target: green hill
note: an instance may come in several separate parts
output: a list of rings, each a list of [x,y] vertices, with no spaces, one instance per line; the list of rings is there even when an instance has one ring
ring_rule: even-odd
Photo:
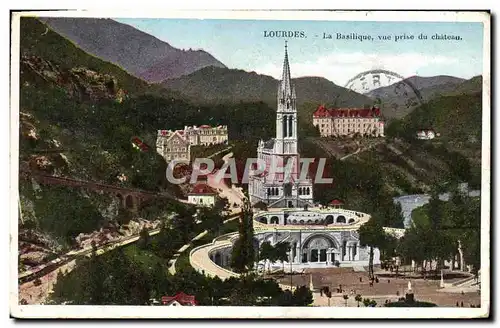
[[[397,135],[404,136],[408,139],[414,139],[417,131],[421,129],[433,129],[440,134],[440,140],[454,142],[464,142],[471,145],[476,144],[480,144],[482,125],[482,94],[478,92],[471,93],[463,93],[456,95],[447,95],[435,97],[416,109],[402,120],[394,122],[389,126],[388,133]]]
[[[274,110],[263,103],[240,103],[229,106],[222,105],[206,107],[190,104],[158,85],[150,85],[128,74],[118,67],[85,53],[68,40],[53,32],[34,18],[21,18],[20,100],[19,155],[21,170],[33,169],[48,174],[179,195],[179,187],[165,182],[166,163],[155,151],[157,129],[176,129],[195,124],[228,124],[230,140],[238,139],[255,140],[260,137],[270,137],[274,132]],[[91,232],[116,221],[121,222],[129,216],[120,214],[112,196],[96,194],[89,198],[88,193],[78,190],[38,185],[29,179],[20,178],[19,182],[22,222],[22,242],[30,244],[42,240],[54,250],[62,244],[70,245],[78,232]],[[147,152],[140,152],[132,147],[131,138],[137,136],[152,148]],[[77,232],[73,227],[82,227]]]
[[[22,18],[20,24],[20,85],[19,164],[22,171],[33,170],[48,174],[152,191],[178,194],[178,187],[165,182],[165,162],[155,151],[153,126],[159,128],[162,122],[155,123],[141,122],[144,116],[161,111],[157,106],[164,106],[165,111],[180,111],[186,106],[182,100],[173,100],[172,93],[147,83],[128,74],[116,66],[89,55],[33,18]],[[22,219],[20,223],[20,257],[22,263],[33,265],[45,261],[50,252],[60,252],[62,246],[72,246],[78,233],[89,233],[104,227],[117,231],[116,223],[124,223],[132,217],[121,210],[117,199],[107,194],[91,193],[68,187],[39,185],[27,175],[22,174],[19,180],[20,206]],[[134,149],[130,141],[133,136],[138,136],[152,146],[151,152],[140,152]],[[122,175],[128,177],[124,182],[118,178]],[[39,254],[32,253],[35,244]]]
[[[194,101],[204,104],[225,103],[236,103],[248,101],[262,101],[274,108],[276,104],[278,81],[270,76],[240,70],[216,67],[206,67],[191,74],[174,79],[165,80],[162,84],[169,89],[177,91],[187,96]],[[313,102],[317,104],[334,104],[345,107],[371,105],[373,101],[365,96],[339,86],[328,80],[320,77],[303,77],[294,79],[297,95],[297,101],[299,105],[308,102]]]
[[[400,82],[373,90],[366,94],[368,96],[374,99],[378,99],[384,109],[384,115],[388,118],[401,118],[412,112],[415,108],[433,98],[433,97],[453,92],[466,82],[464,79],[451,76],[439,75],[438,76],[426,77],[414,76],[407,78]]]

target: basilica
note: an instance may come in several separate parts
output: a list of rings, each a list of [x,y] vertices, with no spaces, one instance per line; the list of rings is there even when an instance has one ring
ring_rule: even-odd
[[[350,267],[362,272],[369,263],[370,253],[369,247],[363,246],[359,237],[358,229],[370,219],[369,214],[343,208],[343,201],[334,200],[326,206],[319,206],[313,202],[313,184],[311,179],[302,176],[299,165],[300,161],[297,144],[298,139],[297,122],[296,92],[291,80],[289,60],[286,45],[282,77],[278,85],[276,121],[276,137],[267,141],[260,141],[257,148],[258,158],[265,167],[257,167],[250,173],[248,190],[249,198],[252,204],[262,202],[267,204],[267,209],[255,206],[253,214],[254,244],[257,253],[263,243],[268,242],[272,245],[287,242],[290,246],[286,268],[295,271],[311,268]],[[225,243],[221,241],[208,251],[209,258],[218,267],[226,268],[226,274],[230,268],[233,244],[238,238],[238,232],[226,236]],[[380,264],[380,251],[374,248],[373,257],[373,264]],[[273,167],[280,167],[289,162],[294,164],[290,167],[274,174]],[[260,259],[256,265],[260,268],[266,261]],[[278,264],[277,269],[282,267]]]
[[[254,204],[261,202],[266,203],[268,207],[287,208],[302,207],[313,204],[313,186],[311,178],[300,176],[300,157],[298,150],[297,108],[295,87],[292,83],[287,48],[285,44],[285,53],[282,76],[278,86],[277,95],[276,130],[276,137],[267,141],[260,140],[257,149],[257,158],[265,163],[264,170],[250,172],[248,190],[250,202]]]

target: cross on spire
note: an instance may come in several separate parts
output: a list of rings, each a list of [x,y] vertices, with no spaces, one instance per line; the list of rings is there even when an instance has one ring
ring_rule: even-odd
[[[283,70],[281,84],[281,89],[284,94],[288,94],[291,90],[291,78],[290,69],[287,50],[287,41],[285,41],[285,54],[283,66]]]

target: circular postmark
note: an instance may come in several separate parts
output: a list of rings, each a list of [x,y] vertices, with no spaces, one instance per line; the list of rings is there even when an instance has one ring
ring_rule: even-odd
[[[380,69],[375,69],[362,72],[348,80],[344,87],[372,98],[376,104],[383,105],[386,109],[398,112],[399,110],[412,108],[423,103],[421,95],[419,91],[410,81],[399,74],[388,70]]]

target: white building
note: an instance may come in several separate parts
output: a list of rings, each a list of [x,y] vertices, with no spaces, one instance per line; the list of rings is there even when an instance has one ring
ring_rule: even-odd
[[[193,145],[201,145],[206,146],[225,143],[228,143],[228,133],[226,125],[221,125],[214,127],[203,125],[199,127],[195,126],[185,126],[183,130],[158,130],[156,146],[157,148],[157,152],[164,157],[167,162],[171,160],[185,160],[190,161],[190,147]]]
[[[270,207],[301,207],[305,205],[312,205],[313,199],[313,185],[310,179],[299,179],[300,171],[300,157],[297,144],[298,139],[297,120],[296,94],[294,85],[292,84],[287,50],[285,45],[285,54],[282,77],[278,87],[277,98],[276,133],[276,138],[266,141],[260,140],[257,149],[257,158],[266,162],[266,168],[262,174],[255,171],[250,171],[248,189],[250,201],[253,205],[261,200]],[[293,161],[290,174],[278,173],[278,168],[282,169],[289,161]]]
[[[188,195],[188,202],[200,206],[214,206],[217,196],[217,192],[211,187],[204,183],[197,183]]]
[[[190,161],[190,149],[191,145],[187,139],[183,130],[178,130],[174,131],[168,130],[159,130],[158,133],[156,145],[157,151],[167,162],[173,160],[183,160]]]
[[[342,108],[328,109],[322,105],[313,113],[313,125],[318,127],[320,132],[321,136],[325,137],[330,136],[353,136],[358,133],[361,136],[365,136],[384,137],[384,128],[385,124],[382,118],[380,109],[375,107],[369,109],[347,108]]]
[[[218,144],[227,143],[228,139],[228,131],[226,125],[221,125],[214,127],[207,125],[201,125],[200,127],[194,126],[185,126],[184,130],[185,134],[191,145],[211,145]]]
[[[433,139],[437,136],[439,136],[439,134],[437,134],[432,130],[419,130],[417,133],[417,139],[424,140],[429,140]]]

